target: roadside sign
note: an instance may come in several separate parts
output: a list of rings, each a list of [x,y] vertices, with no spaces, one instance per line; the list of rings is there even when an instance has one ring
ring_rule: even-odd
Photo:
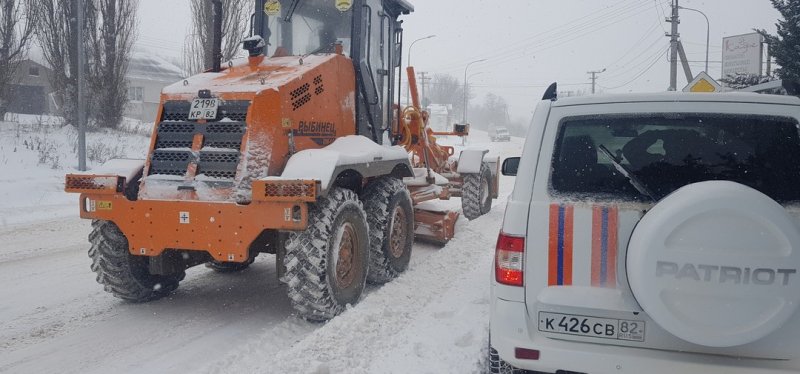
[[[709,93],[718,92],[722,92],[723,90],[722,86],[712,78],[706,72],[702,72],[697,75],[694,80],[687,85],[683,90],[683,92]]]
[[[722,65],[722,77],[725,78],[738,73],[754,75],[762,75],[763,51],[763,37],[757,33],[751,33],[742,35],[723,38]]]

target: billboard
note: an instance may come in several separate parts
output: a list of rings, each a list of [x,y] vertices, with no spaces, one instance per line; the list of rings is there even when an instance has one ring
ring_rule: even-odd
[[[757,33],[752,33],[737,36],[727,37],[723,39],[722,54],[722,77],[725,78],[730,75],[741,73],[756,75],[762,75],[763,49],[763,37]]]

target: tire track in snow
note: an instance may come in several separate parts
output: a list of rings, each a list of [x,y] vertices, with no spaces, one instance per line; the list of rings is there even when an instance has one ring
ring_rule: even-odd
[[[292,346],[277,353],[268,334],[247,343],[247,351],[229,356],[212,367],[210,373],[232,372],[321,373],[393,373],[418,372],[406,366],[412,360],[422,365],[437,361],[451,364],[459,361],[462,367],[449,372],[477,372],[482,348],[486,340],[488,317],[488,279],[496,238],[502,219],[505,204],[499,204],[487,215],[473,222],[459,221],[456,237],[447,246],[428,256],[395,280],[371,292],[357,305],[307,335]],[[434,343],[449,342],[439,353],[450,352],[451,357],[441,357],[429,354]],[[453,327],[449,328],[432,328],[438,325]]]

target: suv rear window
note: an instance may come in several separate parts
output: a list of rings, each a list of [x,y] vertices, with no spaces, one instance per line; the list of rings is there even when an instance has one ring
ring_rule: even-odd
[[[671,113],[624,116],[603,116],[568,118],[562,121],[552,166],[551,187],[554,193],[572,195],[578,198],[604,198],[649,201],[650,197],[636,189],[625,175],[618,170],[620,166],[642,185],[658,200],[685,185],[708,180],[729,180],[749,186],[762,192],[779,202],[800,201],[800,131],[796,119],[783,117],[710,114],[681,114]],[[602,148],[607,149],[611,156],[606,155]],[[610,158],[616,158],[618,167]]]

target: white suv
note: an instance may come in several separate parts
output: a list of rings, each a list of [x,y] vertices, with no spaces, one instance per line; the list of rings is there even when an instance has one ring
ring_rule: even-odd
[[[517,176],[497,245],[491,289],[489,372],[515,374],[524,370],[551,373],[799,373],[800,369],[800,98],[749,94],[665,94],[598,96],[542,101],[537,107],[521,159],[515,157],[504,162],[504,174]]]

